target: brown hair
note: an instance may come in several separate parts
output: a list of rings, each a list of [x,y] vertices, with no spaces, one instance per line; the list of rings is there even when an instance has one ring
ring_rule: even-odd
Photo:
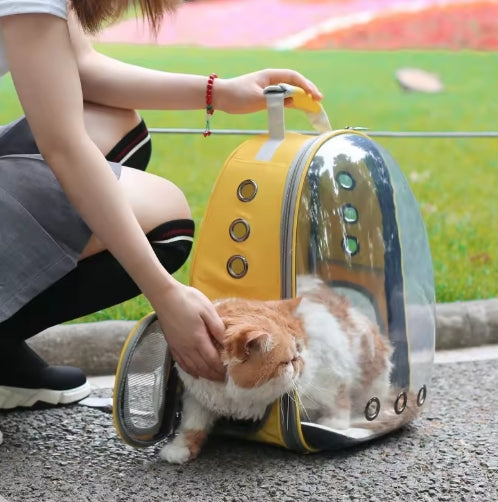
[[[154,33],[157,33],[163,16],[167,12],[173,12],[181,0],[71,0],[71,5],[77,16],[84,30],[91,33],[97,32],[103,25],[117,20],[130,8],[138,9],[142,15],[148,22]]]

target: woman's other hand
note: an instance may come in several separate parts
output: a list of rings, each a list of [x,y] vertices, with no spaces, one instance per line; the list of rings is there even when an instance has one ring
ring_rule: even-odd
[[[225,380],[225,370],[221,362],[218,350],[214,347],[213,338],[221,343],[223,339],[225,328],[211,301],[198,290],[175,281],[163,298],[160,304],[153,304],[165,337],[174,358],[183,370],[195,377],[201,377],[211,380]]]
[[[220,110],[234,114],[249,113],[261,110],[266,108],[266,100],[262,91],[268,86],[283,83],[289,84],[301,88],[316,100],[322,100],[322,95],[315,84],[297,71],[286,69],[266,69],[255,72],[228,79],[216,79],[214,84],[213,93],[213,105],[215,110]],[[286,99],[286,106],[292,106],[292,98]]]

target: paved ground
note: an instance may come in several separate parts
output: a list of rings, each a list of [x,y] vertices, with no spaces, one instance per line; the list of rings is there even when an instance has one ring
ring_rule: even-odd
[[[176,14],[171,18],[165,20],[155,40],[143,24],[132,19],[111,27],[103,32],[98,38],[104,42],[122,42],[142,44],[175,45],[190,45],[208,47],[268,47],[289,48],[294,47],[307,40],[310,30],[329,29],[335,27],[343,27],[389,11],[398,10],[417,10],[427,5],[469,2],[468,0],[302,0],[197,0],[181,5]]]
[[[109,413],[77,405],[47,410],[0,412],[0,422],[6,441],[0,448],[0,495],[10,502],[53,501],[95,502],[176,501],[228,502],[251,501],[385,501],[461,501],[494,502],[498,499],[498,428],[497,359],[451,363],[458,359],[447,353],[435,367],[430,406],[421,418],[405,429],[363,447],[334,454],[298,455],[273,447],[218,438],[211,438],[199,459],[186,466],[174,467],[157,460],[158,448],[135,450],[123,444],[117,437]],[[482,357],[498,357],[495,347],[480,353]],[[99,390],[101,396],[110,396],[110,390]]]

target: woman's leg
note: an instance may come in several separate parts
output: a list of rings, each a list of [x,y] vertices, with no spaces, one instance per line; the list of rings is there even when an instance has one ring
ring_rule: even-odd
[[[109,307],[138,295],[140,291],[122,267],[95,237],[91,237],[81,256],[77,267],[27,304],[7,320],[0,324],[0,409],[18,406],[30,406],[39,400],[55,404],[72,402],[80,399],[90,392],[83,373],[75,368],[48,366],[24,341],[51,326]],[[194,227],[187,202],[179,189],[166,180],[156,176],[140,172],[146,168],[151,153],[150,140],[145,124],[134,111],[113,109],[85,104],[85,121],[92,137],[109,160],[129,164],[137,169],[123,168],[120,182],[140,223],[159,259],[170,273],[176,271],[188,257],[192,244]],[[18,141],[7,142],[17,150],[3,153],[39,153],[25,118],[15,123],[10,131]]]
[[[53,404],[77,401],[89,393],[89,387],[82,372],[74,368],[49,366],[32,351],[24,341],[49,327],[108,307],[137,296],[141,292],[122,267],[108,251],[104,250],[98,239],[92,237],[83,252],[77,267],[32,300],[7,320],[0,324],[0,408],[19,406],[30,406],[37,401],[49,402]],[[120,182],[142,227],[159,259],[171,274],[182,265],[188,256],[192,245],[194,227],[187,202],[181,191],[167,180],[135,169],[123,168]]]

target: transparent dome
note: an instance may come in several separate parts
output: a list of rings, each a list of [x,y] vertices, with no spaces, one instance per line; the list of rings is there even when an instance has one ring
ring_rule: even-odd
[[[285,273],[294,281],[286,285],[285,296],[300,295],[299,277],[310,275],[319,277],[336,292],[347,297],[353,305],[371,319],[377,326],[381,334],[388,338],[392,349],[391,392],[384,402],[375,397],[364,403],[356,403],[364,412],[364,425],[369,425],[364,431],[352,430],[344,431],[343,443],[349,438],[379,435],[398,427],[416,416],[424,404],[431,375],[435,342],[435,298],[432,263],[426,232],[417,203],[405,178],[394,160],[384,148],[361,134],[345,132],[331,136],[319,146],[307,169],[296,206],[296,243],[294,255],[288,258],[288,267],[294,268],[295,274]],[[308,423],[301,416],[303,431],[308,442],[323,445],[324,436],[320,435],[316,424]],[[329,441],[341,443],[341,438],[328,435]],[[376,428],[370,426],[376,419],[380,425]]]

